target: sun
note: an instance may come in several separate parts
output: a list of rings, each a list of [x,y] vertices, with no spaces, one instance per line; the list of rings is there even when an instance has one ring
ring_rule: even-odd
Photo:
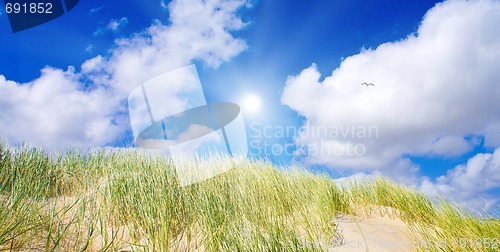
[[[249,94],[244,97],[242,105],[243,110],[248,111],[246,112],[254,113],[259,111],[261,107],[261,98],[254,94]]]

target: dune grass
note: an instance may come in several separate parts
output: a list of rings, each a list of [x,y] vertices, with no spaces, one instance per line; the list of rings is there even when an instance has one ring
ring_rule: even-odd
[[[23,147],[13,150],[0,143],[0,250],[31,251],[206,251],[322,251],[330,248],[317,246],[317,241],[333,246],[341,245],[343,239],[335,222],[340,215],[364,216],[374,214],[390,214],[405,221],[413,234],[417,250],[423,251],[497,251],[500,235],[500,221],[493,219],[479,219],[446,202],[436,205],[416,190],[398,185],[390,180],[382,178],[340,186],[326,176],[311,174],[298,168],[280,169],[265,161],[244,161],[226,173],[203,182],[184,187],[179,186],[173,163],[159,157],[149,157],[136,152],[99,151],[85,155],[73,151],[55,158],[45,154],[42,150]],[[231,162],[228,157],[212,157],[223,166]]]

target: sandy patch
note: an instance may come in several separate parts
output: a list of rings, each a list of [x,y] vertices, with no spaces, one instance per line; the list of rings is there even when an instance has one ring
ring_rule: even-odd
[[[337,223],[343,239],[342,245],[335,247],[330,247],[328,251],[374,251],[378,252],[407,251],[416,251],[416,246],[411,237],[407,224],[398,218],[393,218],[387,215],[383,216],[379,216],[363,218],[348,216],[340,217]]]

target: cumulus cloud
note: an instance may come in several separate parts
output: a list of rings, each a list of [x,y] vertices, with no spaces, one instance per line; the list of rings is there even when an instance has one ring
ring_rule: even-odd
[[[126,39],[120,39],[116,41],[116,47],[107,62],[106,72],[113,76],[112,81],[114,86],[119,86],[127,94],[133,88],[154,76],[161,74],[167,69],[173,69],[177,67],[187,65],[193,60],[201,60],[211,67],[215,67],[235,56],[247,48],[247,44],[241,39],[236,38],[229,32],[241,29],[246,25],[237,14],[237,10],[246,4],[246,1],[240,0],[224,1],[220,0],[214,1],[186,0],[184,1],[174,1],[169,4],[170,19],[171,24],[167,26],[160,23],[156,23],[143,32]]]
[[[0,75],[0,111],[0,126],[3,135],[14,141],[31,140],[36,144],[49,143],[65,148],[87,146],[100,146],[111,141],[120,131],[118,127],[113,121],[113,112],[118,110],[116,98],[109,97],[105,89],[98,88],[90,92],[83,90],[78,80],[78,76],[71,67],[65,71],[48,67],[42,70],[41,77],[31,82],[20,85],[12,81],[6,81],[5,77]]]
[[[73,147],[93,147],[107,145],[121,137],[130,128],[127,116],[126,99],[131,90],[149,79],[167,71],[190,64],[193,60],[199,60],[214,68],[235,56],[247,48],[246,42],[234,37],[230,32],[243,28],[245,24],[238,15],[237,11],[248,3],[244,0],[216,1],[188,0],[190,1],[173,1],[169,4],[170,24],[165,25],[157,21],[146,29],[127,38],[116,40],[109,56],[98,56],[84,62],[81,66],[81,71],[77,72],[72,66],[65,70],[48,67],[42,69],[40,78],[27,83],[20,83],[8,80],[0,74],[0,125],[2,135],[12,144],[24,141],[50,149],[57,149]]]
[[[480,142],[482,136],[491,147],[499,147],[499,137],[492,132],[500,132],[500,100],[498,96],[500,92],[500,34],[498,27],[500,20],[500,2],[487,0],[471,1],[456,0],[439,3],[425,15],[417,32],[402,40],[383,44],[374,49],[363,49],[359,54],[346,58],[331,75],[320,81],[321,76],[314,64],[297,75],[289,77],[280,100],[305,118],[304,129],[312,132],[318,128],[327,128],[326,133],[300,134],[296,140],[297,145],[306,147],[300,157],[303,162],[326,165],[335,168],[348,168],[367,171],[380,170],[386,174],[393,172],[394,164],[399,164],[400,170],[396,174],[411,173],[419,170],[406,158],[414,156],[456,157],[468,152]],[[332,130],[342,129],[346,130],[354,127],[358,131],[367,131],[374,126],[379,134],[330,135]],[[325,151],[310,155],[306,151],[315,148],[338,151]],[[363,86],[363,82],[373,82],[375,86]],[[347,154],[350,147],[351,155]]]
[[[440,195],[456,201],[461,205],[474,207],[485,208],[484,210],[490,210],[490,208],[497,206],[500,202],[500,196],[488,192],[494,189],[500,188],[500,148],[498,148],[492,153],[480,153],[471,158],[464,164],[458,165],[453,169],[448,171],[447,174],[439,177],[434,182],[428,178],[424,179],[420,187],[422,191],[429,195],[433,196]]]

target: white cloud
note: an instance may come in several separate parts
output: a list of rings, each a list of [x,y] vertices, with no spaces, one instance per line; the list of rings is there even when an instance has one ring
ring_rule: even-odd
[[[487,192],[490,190],[500,188],[500,148],[497,148],[493,154],[487,153],[480,153],[471,158],[464,164],[458,165],[453,169],[448,171],[447,174],[439,177],[435,181],[425,178],[422,182],[420,187],[422,191],[431,196],[443,196],[456,201],[461,205],[477,208],[479,207],[489,211],[491,207],[499,206],[500,202],[500,195],[495,195]]]
[[[241,28],[245,25],[237,14],[238,9],[247,3],[242,0],[214,1],[190,0],[188,1],[174,1],[169,4],[170,24],[166,25],[156,22],[144,31],[116,41],[109,57],[98,56],[88,60],[81,65],[81,72],[76,72],[72,66],[66,71],[49,67],[42,69],[41,77],[28,83],[19,83],[7,80],[0,74],[0,122],[1,134],[12,144],[24,141],[50,149],[58,149],[72,147],[93,147],[107,145],[118,139],[130,127],[127,119],[125,102],[130,90],[149,79],[167,71],[190,64],[194,60],[201,60],[211,67],[217,67],[223,62],[227,61],[247,48],[246,42],[233,36],[230,32]]]
[[[128,24],[128,19],[125,17],[120,18],[122,19],[111,19],[109,23],[104,27],[100,27],[96,29],[96,31],[92,34],[96,37],[107,33],[107,32],[116,33],[126,25]]]
[[[334,168],[348,168],[367,171],[380,170],[386,173],[394,173],[393,164],[403,162],[407,156],[428,156],[451,157],[462,155],[479,143],[478,138],[484,135],[486,143],[493,147],[499,146],[498,135],[491,132],[499,132],[500,95],[500,34],[497,27],[500,22],[500,2],[487,0],[469,1],[456,0],[438,4],[426,14],[416,34],[412,34],[400,41],[382,44],[375,49],[362,50],[359,54],[346,58],[336,70],[321,82],[320,75],[315,65],[303,70],[299,75],[289,77],[281,97],[282,102],[306,118],[305,128],[347,129],[353,126],[366,130],[374,126],[378,133],[369,137],[361,135],[332,136],[328,133],[312,135],[303,134],[296,139],[296,143],[326,150],[336,147],[345,151],[358,145],[359,154],[364,147],[362,155],[340,155],[327,151],[301,157],[306,163],[327,165]],[[408,160],[396,174],[402,174],[416,168]],[[375,86],[361,86],[362,82],[372,82]]]
[[[47,67],[42,70],[41,77],[31,82],[20,85],[11,81],[6,81],[4,76],[0,76],[0,112],[0,126],[3,135],[11,141],[17,142],[26,140],[33,144],[39,145],[46,144],[50,146],[56,145],[62,148],[93,146],[100,146],[110,142],[120,133],[120,128],[113,121],[113,114],[119,110],[117,101],[115,97],[111,97],[101,86],[91,91],[83,90],[81,85],[78,81],[78,76],[71,67],[66,71]]]
[[[161,0],[160,2],[160,6],[164,9],[168,9],[168,7],[164,0]]]
[[[92,53],[93,52],[95,48],[94,45],[90,44],[88,44],[86,48],[85,47],[85,51],[88,53]]]
[[[496,123],[493,123],[488,125],[485,130],[485,146],[487,147],[491,147],[500,146],[500,122]]]
[[[247,2],[242,0],[225,1],[219,0],[215,1],[185,0],[171,2],[169,5],[171,25],[166,26],[157,22],[145,31],[127,39],[121,39],[116,41],[117,46],[108,62],[107,72],[112,74],[114,85],[119,86],[126,96],[135,87],[147,80],[168,70],[187,65],[193,60],[202,60],[211,67],[215,67],[235,56],[246,49],[247,45],[243,40],[233,37],[230,32],[234,30],[238,30],[246,26],[237,15],[237,10]],[[213,12],[214,8],[220,11]]]
[[[223,142],[221,135],[219,133],[204,125],[198,125],[194,124],[189,126],[189,128],[179,136],[177,142],[182,143],[171,147],[173,154],[175,153],[174,157],[185,156],[193,156],[193,153],[203,154],[205,155],[209,154],[208,152],[204,153],[200,150],[207,148],[209,148],[218,144],[222,144]],[[217,149],[213,147],[212,151],[216,151]]]
[[[107,28],[113,32],[115,32],[122,28],[123,27],[127,24],[128,24],[128,19],[126,17],[121,17],[123,18],[119,19],[120,20],[114,19],[112,20],[108,23]]]
[[[90,12],[91,15],[101,11],[104,7],[105,6],[99,6],[101,7],[93,8],[91,9]]]
[[[336,184],[342,187],[348,187],[354,184],[360,184],[372,181],[372,180],[376,179],[379,174],[372,174],[374,175],[364,173],[362,172],[358,172],[353,174],[339,178],[335,179],[334,180]]]

